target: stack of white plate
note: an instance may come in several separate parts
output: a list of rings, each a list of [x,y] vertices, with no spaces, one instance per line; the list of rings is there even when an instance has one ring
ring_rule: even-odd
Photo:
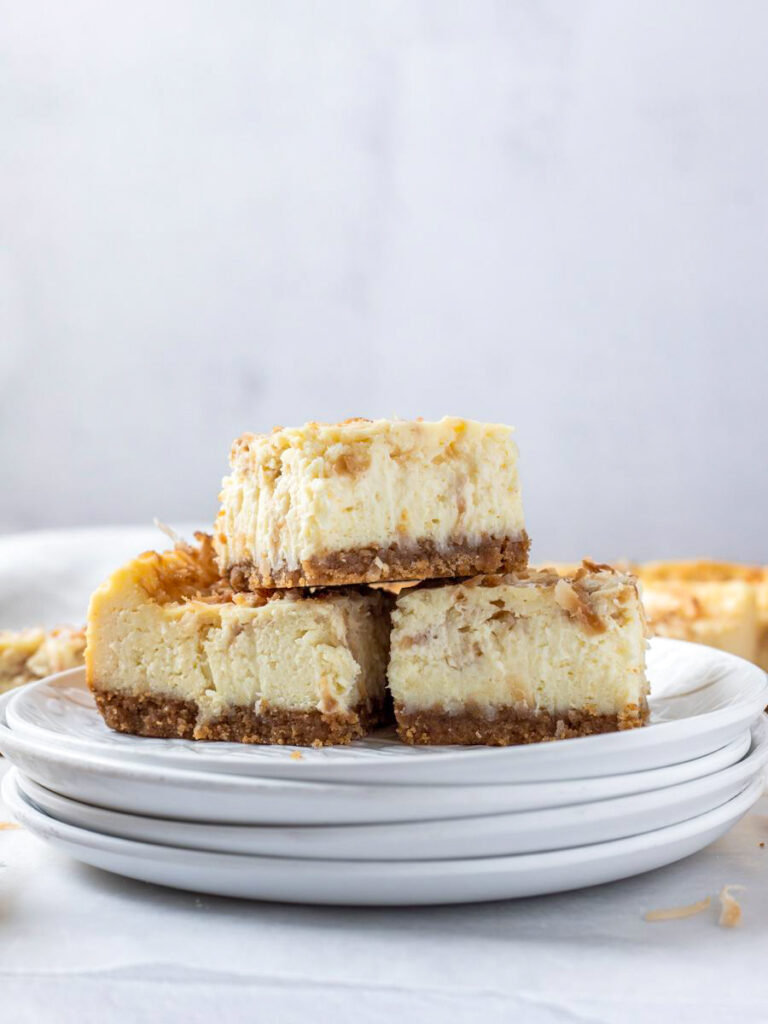
[[[695,852],[726,832],[760,797],[768,751],[768,728],[762,712],[768,701],[768,676],[743,660],[692,644],[656,639],[649,650],[648,668],[652,689],[650,725],[640,730],[510,748],[407,747],[388,731],[346,747],[311,749],[139,738],[109,732],[96,711],[80,670],[60,674],[5,696],[0,703],[0,748],[14,766],[4,781],[3,796],[21,824],[83,862],[136,879],[214,894],[295,902],[372,905],[469,902],[549,893],[619,879],[667,864]]]

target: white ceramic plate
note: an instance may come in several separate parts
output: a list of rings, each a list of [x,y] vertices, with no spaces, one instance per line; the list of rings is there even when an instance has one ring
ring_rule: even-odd
[[[6,707],[8,725],[20,736],[42,743],[62,745],[98,758],[158,765],[164,768],[304,780],[349,783],[368,782],[454,784],[541,781],[633,772],[669,765],[712,752],[743,733],[768,702],[768,678],[762,670],[741,659],[703,646],[673,640],[655,639],[648,653],[648,672],[652,687],[651,724],[644,729],[514,747],[410,747],[399,742],[392,731],[380,733],[346,747],[302,748],[144,738],[115,733],[105,726],[85,685],[83,669],[59,674],[15,692]],[[290,757],[298,749],[302,759]]]
[[[173,821],[119,813],[65,798],[19,775],[16,784],[29,802],[58,821],[113,836],[164,845],[227,853],[303,858],[367,860],[413,860],[495,856],[551,850],[612,840],[672,825],[717,808],[734,797],[762,770],[768,758],[768,726],[764,717],[753,727],[751,751],[740,762],[714,774],[655,791],[571,806],[470,818],[377,825],[317,826],[301,827],[216,825]]]
[[[84,755],[79,752],[29,741],[0,723],[0,751],[28,777],[49,789],[75,800],[133,814],[190,821],[254,825],[319,825],[374,824],[477,816],[576,804],[655,790],[717,771],[739,760],[750,746],[749,730],[722,750],[701,758],[657,769],[614,776],[533,783],[440,786],[416,785],[339,784],[173,770],[129,760],[125,764]]]
[[[149,523],[144,526],[111,526],[27,532],[0,536],[0,622],[4,628],[21,629],[36,624],[52,627],[66,623],[82,623],[92,591],[118,567],[147,549],[164,550],[172,546],[168,536]],[[181,536],[191,538],[196,530],[210,530],[210,524],[172,523]]]
[[[104,835],[56,821],[27,802],[18,790],[15,773],[8,773],[3,784],[3,797],[15,818],[32,833],[85,863],[128,877],[167,886],[225,896],[297,903],[364,905],[404,905],[478,902],[564,891],[628,877],[671,863],[699,850],[721,836],[752,807],[763,791],[763,777],[756,778],[734,799],[716,809],[682,823],[620,840],[542,853],[446,860],[392,861],[306,860],[206,852],[138,842]]]

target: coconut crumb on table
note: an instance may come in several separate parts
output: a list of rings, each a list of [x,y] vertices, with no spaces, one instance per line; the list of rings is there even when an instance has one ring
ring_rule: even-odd
[[[721,909],[718,924],[722,927],[736,927],[741,923],[742,915],[741,907],[737,900],[732,896],[732,891],[742,891],[746,889],[746,886],[735,884],[728,884],[723,886],[719,894]]]
[[[23,827],[16,823],[12,822],[0,822],[0,831],[11,830],[19,830]]]
[[[682,919],[695,915],[709,908],[711,904],[710,896],[689,905],[679,907],[653,910],[648,912],[644,915],[644,920],[650,922],[655,922]]]
[[[740,925],[742,917],[741,906],[732,894],[736,891],[743,891],[746,887],[739,884],[727,884],[722,887],[718,895],[720,910],[718,921],[720,927],[732,928]],[[685,906],[652,910],[644,913],[644,920],[648,922],[658,922],[676,920],[693,916],[707,910],[711,905],[711,898],[708,896],[696,902]]]
[[[303,754],[299,751],[295,751],[290,754],[290,759],[298,761],[303,759]]]

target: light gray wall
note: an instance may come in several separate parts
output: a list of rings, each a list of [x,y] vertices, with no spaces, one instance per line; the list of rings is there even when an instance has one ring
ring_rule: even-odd
[[[768,5],[760,1],[594,2],[311,2],[3,0],[0,4],[0,475],[0,529],[211,518],[230,440],[242,430],[352,415],[465,415],[517,425],[529,523],[538,557],[715,555],[768,560],[766,452],[768,209]]]

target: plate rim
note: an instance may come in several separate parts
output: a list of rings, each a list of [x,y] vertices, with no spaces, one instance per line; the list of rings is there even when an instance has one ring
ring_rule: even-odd
[[[362,876],[377,869],[392,876],[412,871],[426,878],[438,873],[451,877],[470,864],[482,873],[514,868],[519,870],[556,866],[561,859],[566,867],[596,855],[629,854],[635,850],[648,848],[648,839],[670,843],[695,836],[729,820],[736,814],[741,818],[758,801],[766,786],[760,771],[735,797],[714,809],[672,825],[605,842],[579,845],[558,850],[500,856],[402,861],[356,861],[345,859],[275,857],[264,855],[215,852],[151,843],[111,836],[61,822],[28,803],[19,790],[15,775],[11,771],[2,781],[2,797],[14,816],[19,815],[21,825],[46,842],[61,842],[137,859],[153,855],[156,860],[162,855],[166,863],[176,864],[194,859],[203,867],[212,859],[219,861],[221,867],[275,868],[278,861],[285,870],[306,870],[309,864],[314,872],[329,874],[342,871]],[[25,815],[44,819],[35,831],[23,820]]]
[[[716,772],[655,789],[561,806],[481,814],[471,818],[442,818],[418,821],[348,823],[339,825],[294,825],[280,826],[257,824],[206,823],[174,819],[165,819],[92,804],[57,792],[39,783],[15,766],[11,770],[23,797],[44,813],[65,824],[69,822],[58,817],[57,802],[61,813],[77,813],[79,807],[96,815],[93,825],[75,825],[100,832],[98,818],[103,817],[103,826],[116,828],[134,822],[138,828],[150,823],[189,830],[191,843],[194,832],[201,833],[207,829],[215,828],[222,842],[228,837],[265,836],[271,833],[296,833],[304,839],[320,834],[325,841],[333,841],[344,835],[351,838],[376,836],[384,829],[401,833],[404,842],[415,828],[435,830],[452,824],[468,830],[493,821],[500,827],[515,820],[523,821],[527,829],[553,827],[555,815],[576,816],[588,807],[600,808],[605,814],[628,814],[647,804],[646,810],[653,810],[651,798],[655,796],[659,806],[666,807],[688,797],[692,799],[723,787],[742,783],[745,787],[768,763],[768,718],[754,723],[750,733],[750,748],[740,760]],[[172,841],[165,843],[158,839],[145,839],[160,845],[174,845]],[[43,800],[50,800],[50,807],[40,803],[41,795]],[[312,859],[310,854],[297,859]]]
[[[686,738],[703,735],[714,728],[713,717],[717,716],[718,727],[727,728],[747,714],[757,715],[768,703],[768,675],[757,666],[734,655],[687,641],[655,637],[653,641],[664,649],[694,648],[712,658],[733,663],[733,668],[754,676],[754,691],[742,700],[709,711],[632,730],[559,740],[557,744],[540,743],[502,747],[483,746],[467,747],[420,747],[415,749],[403,744],[403,753],[389,751],[379,770],[422,767],[436,768],[460,759],[467,767],[489,765],[502,759],[506,765],[516,762],[530,763],[536,758],[541,759],[542,747],[553,752],[547,760],[580,760],[601,755],[607,757],[666,745],[682,732]],[[0,696],[0,714],[4,711],[10,727],[22,735],[34,733],[42,740],[81,750],[93,757],[114,758],[119,752],[106,740],[69,737],[26,720],[14,706],[34,698],[34,694],[45,686],[74,685],[87,691],[84,667],[61,671]],[[259,746],[244,745],[239,764],[252,756],[254,765],[272,776],[283,770],[297,781],[310,779],[313,772],[348,771],[351,775],[359,769],[376,771],[371,762],[349,758],[349,747],[342,748],[346,756],[334,757],[334,748],[323,748],[323,759],[313,761],[310,749],[274,744],[287,754],[283,762],[258,760]],[[198,757],[215,760],[220,743],[197,741],[201,746],[201,756],[183,748],[146,752],[169,770],[217,771],[193,765]],[[290,754],[298,750],[310,754],[302,761],[291,760]],[[239,750],[227,747],[227,757],[237,757]]]
[[[32,741],[17,735],[0,720],[0,752],[4,753],[3,736],[10,737],[10,743],[24,748],[25,753],[45,757],[52,763],[61,763],[76,770],[96,772],[101,777],[118,781],[173,785],[194,791],[203,787],[209,792],[247,794],[255,788],[265,793],[282,791],[316,797],[326,788],[338,795],[365,790],[379,792],[383,789],[401,795],[405,791],[421,790],[432,793],[437,789],[472,791],[480,787],[494,789],[529,789],[539,786],[556,786],[572,782],[597,783],[610,778],[646,776],[697,763],[703,758],[714,756],[738,743],[743,734],[704,755],[677,763],[637,771],[621,772],[600,776],[582,777],[554,780],[455,784],[440,786],[426,782],[402,784],[369,780],[362,782],[338,782],[326,780],[293,779],[280,776],[263,776],[169,768],[151,764],[145,765],[79,754],[62,748],[37,748]],[[14,763],[14,756],[5,754],[10,762]]]

